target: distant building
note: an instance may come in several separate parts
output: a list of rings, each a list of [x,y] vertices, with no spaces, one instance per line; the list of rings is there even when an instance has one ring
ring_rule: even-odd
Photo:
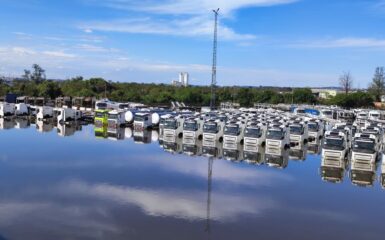
[[[179,75],[179,79],[177,80],[173,80],[172,83],[173,86],[181,87],[182,86],[186,87],[189,86],[189,74],[186,72],[181,72]]]
[[[311,89],[312,93],[317,97],[320,99],[328,99],[336,96],[340,91],[339,91],[335,89],[324,89],[320,88],[322,89]]]
[[[240,104],[239,103],[229,102],[221,102],[220,107],[221,110],[231,110],[238,109],[240,108]]]

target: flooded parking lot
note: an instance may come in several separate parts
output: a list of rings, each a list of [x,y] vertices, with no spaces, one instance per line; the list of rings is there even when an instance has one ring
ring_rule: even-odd
[[[308,144],[277,152],[262,148],[250,155],[237,146],[224,146],[220,142],[210,147],[200,143],[186,145],[179,141],[171,142],[161,139],[157,130],[136,132],[130,128],[118,129],[115,135],[109,135],[101,129],[94,129],[94,125],[59,125],[41,122],[32,124],[21,122],[4,123],[0,135],[0,239],[206,239],[275,239],[279,238],[300,239],[381,239],[384,232],[381,222],[384,216],[384,192],[381,185],[381,168],[378,163],[371,172],[350,172],[348,162],[343,170],[321,167],[320,143]],[[357,178],[368,183],[368,187],[357,185]]]

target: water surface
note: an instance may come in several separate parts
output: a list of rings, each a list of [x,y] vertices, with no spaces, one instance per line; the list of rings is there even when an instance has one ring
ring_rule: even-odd
[[[295,150],[285,153],[291,156],[282,169],[269,167],[266,163],[260,165],[199,156],[182,155],[183,146],[159,142],[156,132],[148,132],[144,135],[133,135],[131,129],[124,129],[113,138],[96,137],[93,125],[58,128],[52,124],[13,124],[6,130],[0,130],[0,239],[199,239],[382,239],[384,235],[385,197],[379,180],[381,173],[378,166],[372,188],[353,185],[348,171],[343,172],[343,182],[338,184],[322,181],[319,154],[310,154],[312,148]],[[209,166],[212,162],[212,174],[209,178]],[[96,132],[99,137],[105,134]]]

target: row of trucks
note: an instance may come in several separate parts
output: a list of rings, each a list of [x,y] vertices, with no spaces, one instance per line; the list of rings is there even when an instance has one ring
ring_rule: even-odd
[[[21,103],[16,104],[10,103],[0,103],[0,118],[9,118],[16,117],[31,116],[29,115],[35,116],[37,120],[43,120],[53,118],[57,118],[58,122],[62,123],[79,120],[83,118],[83,113],[79,110],[68,108],[56,108],[48,106],[28,106],[27,104]]]
[[[289,148],[292,142],[300,142],[300,145],[306,144],[310,139],[315,142],[322,138],[324,129],[324,122],[317,119],[306,119],[306,121],[296,121],[290,122],[276,115],[272,118],[263,116],[262,114],[244,115],[224,115],[207,113],[193,116],[167,115],[162,116],[159,125],[160,139],[165,142],[173,142],[177,138],[182,138],[184,144],[195,144],[197,139],[202,140],[205,146],[215,148],[218,143],[223,143],[223,148],[229,150],[235,150],[238,145],[242,145],[244,151],[251,153],[256,150],[261,146],[266,146],[270,148],[283,149]]]
[[[341,123],[336,124],[331,131],[326,132],[325,136],[325,140],[323,144],[321,167],[323,169],[327,168],[329,171],[334,170],[334,173],[344,173],[345,169],[350,165],[350,176],[353,183],[362,186],[371,185],[372,181],[368,181],[375,176],[376,163],[382,158],[384,133],[382,127],[376,123],[370,124],[365,124],[360,127],[358,121],[355,124]],[[337,174],[333,180],[333,177],[324,178],[330,181],[340,182],[340,178]]]

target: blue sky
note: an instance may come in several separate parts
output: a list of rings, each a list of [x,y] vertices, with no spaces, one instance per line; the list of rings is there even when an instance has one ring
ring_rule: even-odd
[[[81,75],[85,77],[102,77],[115,81],[126,81],[168,83],[177,78],[179,71],[186,71],[190,73],[192,84],[204,85],[210,82],[213,17],[211,9],[221,7],[220,16],[218,54],[218,85],[235,85],[310,86],[337,86],[339,75],[350,70],[354,78],[355,87],[367,87],[373,75],[375,67],[385,65],[385,31],[383,25],[385,18],[385,0],[379,0],[161,0],[71,0],[63,1],[41,0],[16,1],[11,0],[0,0],[0,75],[20,76],[24,69],[30,67],[33,63],[37,63],[47,70],[48,78],[66,78]]]

